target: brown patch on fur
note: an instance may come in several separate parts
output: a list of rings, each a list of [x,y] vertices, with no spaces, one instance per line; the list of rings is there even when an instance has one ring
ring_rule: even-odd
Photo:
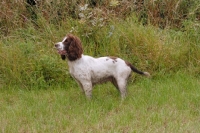
[[[117,57],[111,56],[109,56],[109,58],[115,60],[117,63],[117,59],[116,61]]]
[[[64,46],[65,51],[66,49],[67,55],[66,57],[71,61],[75,61],[77,59],[81,58],[83,51],[82,45],[80,39],[78,37],[71,35],[73,34],[68,34],[67,37],[67,39],[63,42]]]
[[[132,64],[130,62],[126,61],[125,60],[126,65],[130,67]]]
[[[108,57],[113,60],[113,63],[117,62],[117,57],[111,56]]]

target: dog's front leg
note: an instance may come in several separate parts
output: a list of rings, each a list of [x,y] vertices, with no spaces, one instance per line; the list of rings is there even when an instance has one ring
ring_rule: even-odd
[[[82,84],[81,83],[81,82],[77,81],[79,80],[76,80],[81,89],[81,90],[84,94],[84,89]]]
[[[92,83],[90,82],[85,82],[83,83],[82,84],[86,97],[90,99],[91,99],[92,95]]]

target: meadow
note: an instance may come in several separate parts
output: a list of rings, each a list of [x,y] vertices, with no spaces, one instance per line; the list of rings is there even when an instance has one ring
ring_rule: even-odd
[[[0,5],[1,11],[0,20],[0,122],[0,129],[1,133],[20,132],[32,133],[59,132],[121,132],[125,133],[140,132],[150,132],[154,133],[167,132],[171,133],[200,132],[200,59],[200,3],[194,0],[190,1],[181,1],[177,0],[161,1],[138,3],[134,3],[130,1],[106,0],[99,1],[89,0],[76,1],[72,0],[67,1],[61,0],[54,3],[48,1],[34,5],[30,5],[21,0],[17,2],[13,1],[8,2],[3,0]],[[61,59],[53,45],[69,33],[76,35],[81,39],[85,54],[96,57],[105,56],[113,56],[120,57],[132,63],[141,70],[147,71],[151,74],[151,78],[146,78],[133,73],[128,83],[128,94],[126,100],[121,100],[119,93],[112,84],[108,83],[95,86],[93,92],[93,96],[91,100],[87,100],[77,84],[69,74],[67,63]]]
[[[141,79],[139,82],[129,83],[128,90],[128,97],[123,101],[121,101],[118,91],[110,84],[99,85],[94,88],[92,100],[88,101],[75,83],[70,84],[51,86],[47,89],[32,88],[31,90],[26,90],[19,87],[8,86],[0,91],[1,110],[0,119],[1,119],[0,126],[1,132],[9,133],[10,132],[41,132],[45,133],[52,132],[75,132],[79,133],[98,132],[98,133],[105,132],[123,132],[127,133],[132,132],[148,132],[152,133],[169,132],[180,133],[193,132],[195,133],[200,131],[200,107],[200,88],[199,90],[200,81],[192,76],[181,72],[175,73],[177,74],[167,75],[153,79]]]

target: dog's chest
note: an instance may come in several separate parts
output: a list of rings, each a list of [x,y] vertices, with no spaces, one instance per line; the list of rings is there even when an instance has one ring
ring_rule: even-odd
[[[84,80],[82,81],[90,79],[90,74],[88,69],[89,68],[83,65],[76,65],[72,64],[74,65],[69,64],[69,72],[71,76],[77,80]]]

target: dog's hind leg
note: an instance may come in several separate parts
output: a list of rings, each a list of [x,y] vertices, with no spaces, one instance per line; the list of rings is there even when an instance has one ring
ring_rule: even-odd
[[[111,81],[111,83],[115,86],[118,91],[119,91],[119,88],[116,80],[113,76],[110,81]]]
[[[121,96],[122,100],[123,99],[126,97],[127,93],[126,84],[127,86],[127,80],[125,79],[118,79],[117,82],[118,86]]]

